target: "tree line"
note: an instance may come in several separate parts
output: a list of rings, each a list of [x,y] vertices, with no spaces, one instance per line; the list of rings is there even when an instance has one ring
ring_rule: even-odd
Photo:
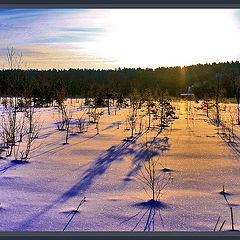
[[[198,98],[214,98],[216,94],[217,88],[220,88],[221,97],[230,98],[234,98],[239,94],[240,70],[240,62],[232,62],[205,64],[200,64],[183,67],[162,67],[155,69],[127,68],[111,70],[78,69],[60,70],[53,69],[49,70],[44,70],[30,69],[31,70],[12,69],[0,70],[0,97],[17,97],[27,96],[33,98],[35,103],[41,105],[47,105],[55,100],[59,98],[73,97],[94,98],[98,96],[108,99],[110,98],[114,99],[128,97],[136,90],[141,95],[145,93],[146,89],[151,92],[152,96],[158,97],[164,92],[173,97],[177,97],[182,93],[191,92]]]

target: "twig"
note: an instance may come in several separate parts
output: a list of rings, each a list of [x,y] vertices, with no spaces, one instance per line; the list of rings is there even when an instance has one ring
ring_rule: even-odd
[[[78,211],[78,210],[80,207],[85,201],[86,197],[83,197],[83,198],[76,209],[77,210],[72,211],[73,213],[72,217],[70,219],[66,225],[65,226],[63,230],[64,232],[65,230],[72,220],[75,215]]]
[[[217,226],[220,219],[220,216],[219,216],[216,223],[213,231],[215,231]]]
[[[231,216],[232,226],[232,231],[234,231],[234,226],[233,215],[233,211],[231,206],[230,208],[231,212]]]
[[[219,230],[219,233],[222,229],[224,224],[225,224],[226,220],[225,219],[221,226]]]

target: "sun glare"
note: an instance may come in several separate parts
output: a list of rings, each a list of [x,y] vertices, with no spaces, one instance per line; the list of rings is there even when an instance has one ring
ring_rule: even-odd
[[[93,42],[89,44],[89,48],[96,57],[109,59],[117,65],[121,67],[151,67],[153,68],[161,66],[187,65],[191,64],[218,61],[225,61],[238,58],[240,53],[237,47],[240,40],[239,30],[231,10],[196,10],[191,9],[187,10],[162,10],[158,9],[140,10],[128,10],[113,10],[109,16],[109,25],[105,34],[100,36]]]

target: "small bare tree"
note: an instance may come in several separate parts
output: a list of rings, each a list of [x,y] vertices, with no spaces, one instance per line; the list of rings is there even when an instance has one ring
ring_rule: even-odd
[[[212,103],[210,99],[205,99],[200,107],[200,109],[202,109],[206,110],[206,114],[208,118],[209,116],[209,110],[213,108],[214,104]]]
[[[32,131],[27,133],[26,136],[26,142],[25,149],[20,151],[21,159],[22,161],[26,161],[30,159],[30,151],[31,153],[33,143],[35,139],[39,136],[40,128],[38,121],[34,121],[36,122],[32,122]]]
[[[235,97],[237,104],[237,124],[240,125],[240,76],[236,76],[236,74],[233,74],[232,80],[234,92]]]
[[[143,131],[144,126],[143,119],[140,115],[139,117],[139,129],[138,134],[141,134]]]
[[[134,136],[134,132],[136,128],[137,120],[138,117],[137,112],[135,109],[131,109],[133,110],[130,110],[128,115],[127,118],[127,122],[131,130],[131,138],[135,137]]]
[[[220,86],[222,75],[222,73],[216,73],[217,86],[216,91],[215,107],[216,109],[216,122],[218,127],[218,131],[219,133],[220,117],[220,108],[219,104],[220,92],[221,91]]]
[[[91,111],[91,117],[95,120],[92,122],[96,123],[96,126],[97,134],[99,134],[99,124],[101,116],[104,114],[104,110],[97,110],[97,108],[95,108],[94,111]]]
[[[25,106],[26,106],[25,111],[26,118],[28,119],[29,124],[29,128],[28,132],[30,133],[32,132],[33,118],[33,117],[35,113],[35,109],[33,105],[33,99],[30,97],[26,98],[25,99],[25,103],[26,101]]]
[[[10,146],[10,151],[8,152],[8,156],[11,156],[16,142],[17,128],[17,121],[18,101],[18,97],[17,99],[18,91],[18,85],[20,78],[19,71],[13,71],[19,69],[20,69],[22,64],[23,64],[23,60],[22,53],[20,52],[15,51],[13,47],[11,48],[7,48],[7,55],[6,55],[9,71],[10,69],[8,77],[9,79],[9,84],[11,91],[11,95],[14,97],[9,99],[9,101],[6,97],[2,103],[4,107],[4,113],[5,115],[3,125],[2,123],[3,131],[2,136],[5,138],[7,146]]]
[[[70,121],[70,117],[68,116],[66,116],[66,131],[65,144],[68,144],[69,134]]]
[[[58,110],[57,108],[58,112],[58,116],[57,129],[60,130],[64,130],[66,124],[65,113],[65,107],[62,103],[61,105],[58,105]]]
[[[62,110],[63,117],[65,124],[66,135],[65,138],[65,144],[68,144],[69,135],[70,125],[71,120],[72,116],[72,115],[69,109],[67,109],[65,105],[62,105],[61,112]]]
[[[161,130],[164,128],[169,126],[168,124],[168,120],[171,119],[175,119],[177,118],[175,114],[175,108],[171,105],[171,101],[166,99],[161,98],[160,97],[155,105],[155,107],[154,111],[155,115],[159,120],[159,126]]]
[[[86,111],[84,111],[81,116],[77,117],[76,121],[77,119],[77,126],[79,133],[82,133],[84,131],[85,127],[85,121],[84,117],[86,113]]]
[[[6,148],[9,148],[10,146],[10,150],[8,152],[7,156],[11,156],[16,142],[17,128],[17,113],[16,108],[14,102],[15,101],[11,98],[12,99],[5,99],[4,104],[4,109],[2,121],[2,134],[1,136]]]
[[[161,194],[162,191],[172,180],[170,171],[165,171],[162,168],[161,158],[164,156],[158,154],[158,150],[156,146],[154,146],[154,141],[148,142],[146,138],[146,141],[144,145],[146,158],[141,161],[141,165],[142,165],[137,176],[136,176],[138,180],[142,183],[142,186],[146,193],[150,196],[152,201],[159,201]]]
[[[21,144],[23,140],[23,135],[24,137],[27,133],[25,127],[25,116],[24,116],[18,120],[17,132],[17,136],[19,137],[18,143],[14,146],[13,151],[14,159],[17,160],[18,160],[19,156],[19,152]]]

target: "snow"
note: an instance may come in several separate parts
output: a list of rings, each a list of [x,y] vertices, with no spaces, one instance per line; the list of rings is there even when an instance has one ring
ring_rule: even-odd
[[[162,166],[170,170],[172,181],[162,192],[159,205],[153,206],[149,197],[136,177],[138,170],[137,166],[143,156],[143,150],[142,145],[146,137],[154,136],[155,131],[148,131],[141,135],[136,135],[135,141],[125,141],[131,135],[131,131],[125,131],[125,121],[129,109],[118,110],[115,115],[113,107],[111,111],[112,115],[107,115],[107,108],[100,120],[100,134],[96,135],[95,124],[90,124],[87,132],[70,134],[69,144],[64,145],[66,132],[57,130],[56,121],[57,110],[52,107],[38,109],[39,122],[43,122],[39,137],[35,141],[35,148],[31,153],[31,158],[27,164],[14,164],[11,157],[0,160],[0,210],[1,214],[0,231],[62,231],[85,195],[86,199],[72,219],[65,231],[209,231],[213,231],[217,218],[221,216],[217,230],[225,219],[223,230],[231,230],[231,220],[229,207],[221,192],[224,183],[228,201],[233,205],[235,229],[240,229],[239,197],[240,193],[240,167],[238,147],[240,139],[236,138],[234,147],[220,137],[217,133],[217,127],[211,123],[204,112],[192,110],[187,117],[186,102],[175,102],[179,119],[172,121],[171,127],[167,128],[157,136],[157,142],[165,147],[161,161]],[[72,105],[69,99],[68,104],[73,113],[73,119],[78,113],[79,103],[74,99]],[[239,126],[235,125],[234,130],[236,137],[240,136]],[[168,139],[168,145],[163,142]]]

